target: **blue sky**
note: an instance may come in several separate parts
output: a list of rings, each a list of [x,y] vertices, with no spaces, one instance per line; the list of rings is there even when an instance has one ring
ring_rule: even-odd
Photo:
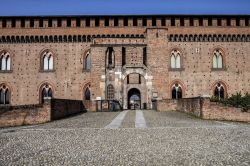
[[[250,14],[250,0],[184,0],[1,0],[0,11],[0,16],[33,16],[56,15],[132,15],[155,14],[244,14]]]

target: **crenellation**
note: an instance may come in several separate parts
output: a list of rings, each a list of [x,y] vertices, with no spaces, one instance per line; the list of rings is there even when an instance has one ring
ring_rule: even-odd
[[[72,28],[76,27],[76,19],[74,18],[72,19],[71,20],[71,27],[74,27]]]
[[[94,18],[90,18],[90,27],[95,27],[96,25],[96,20]]]
[[[212,26],[216,26],[214,27],[218,26],[218,19],[216,18],[212,18]]]
[[[61,24],[63,28],[66,28],[67,26],[67,19],[64,18],[64,20],[63,18]]]
[[[25,28],[30,28],[30,20],[29,19],[25,19]]]
[[[39,19],[34,19],[34,28],[39,28]],[[21,22],[20,23],[21,25]]]
[[[147,20],[147,27],[152,27],[152,17],[148,17]]]
[[[231,26],[235,27],[236,25],[236,18],[231,18],[230,21]]]
[[[131,27],[133,26],[133,18],[128,18],[128,26]]]
[[[11,19],[7,19],[6,23],[7,21],[6,26],[8,28],[12,28],[12,23]]]
[[[180,18],[175,18],[175,26],[180,27],[181,26],[180,22]]]
[[[244,18],[240,18],[240,25],[238,26],[245,27],[245,19]]]
[[[43,28],[48,28],[49,27],[48,24],[48,19],[43,19]]]
[[[166,17],[165,21],[166,19],[166,26],[169,27],[171,26],[171,21],[170,17]]]
[[[190,22],[189,18],[186,18],[185,16],[184,21],[184,25],[185,27],[189,27],[190,26]]]
[[[193,21],[194,23],[192,24],[196,27],[200,26],[199,25],[199,19],[198,18],[194,18]]]
[[[54,28],[58,27],[58,19],[54,19],[56,18],[52,19],[52,27]]]

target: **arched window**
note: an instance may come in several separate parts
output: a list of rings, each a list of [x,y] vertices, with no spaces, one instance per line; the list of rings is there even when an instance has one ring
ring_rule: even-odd
[[[182,88],[179,83],[175,83],[172,87],[172,99],[178,99],[182,98]]]
[[[42,102],[43,104],[45,99],[49,99],[53,98],[53,94],[52,87],[47,83],[45,83],[41,88],[41,92],[40,97],[41,95],[41,104]]]
[[[47,51],[46,50],[43,54],[42,59],[43,65],[43,69],[44,71],[53,70],[53,56],[51,52]]]
[[[106,53],[106,63],[108,68],[114,68],[115,66],[115,55],[113,47],[108,47]]]
[[[85,56],[85,60],[84,67],[85,70],[90,70],[91,68],[90,54],[90,51],[88,51]]]
[[[214,90],[214,96],[218,97],[219,100],[222,99],[226,98],[225,97],[225,88],[223,84],[219,83],[217,83]]]
[[[3,71],[9,71],[10,69],[11,64],[11,60],[10,56],[8,52],[2,52],[0,56],[0,70]]]
[[[113,100],[114,98],[114,89],[113,85],[109,84],[107,87],[107,99],[109,100]]]
[[[173,50],[171,53],[171,67],[172,69],[181,68],[181,55],[179,51],[177,50]]]
[[[91,100],[91,95],[89,87],[87,87],[85,91],[85,98],[83,99],[87,100]]]
[[[4,84],[0,86],[0,105],[3,105],[10,104],[10,95],[11,97],[10,89]]]
[[[223,67],[223,54],[221,50],[220,49],[216,49],[215,51],[214,49],[213,56],[213,68],[218,69],[224,68]]]

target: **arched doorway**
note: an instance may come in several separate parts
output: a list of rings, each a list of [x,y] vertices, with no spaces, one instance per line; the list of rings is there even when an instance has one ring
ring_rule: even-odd
[[[128,109],[141,109],[141,94],[139,90],[135,88],[133,88],[129,90],[128,93]]]

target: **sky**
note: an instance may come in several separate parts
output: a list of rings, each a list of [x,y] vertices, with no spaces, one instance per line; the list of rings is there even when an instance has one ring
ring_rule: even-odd
[[[200,15],[202,14],[207,15],[214,15],[218,14],[225,15],[250,15],[250,0],[0,0],[0,16],[30,16],[73,15],[152,15],[176,14],[183,15],[187,14]]]

